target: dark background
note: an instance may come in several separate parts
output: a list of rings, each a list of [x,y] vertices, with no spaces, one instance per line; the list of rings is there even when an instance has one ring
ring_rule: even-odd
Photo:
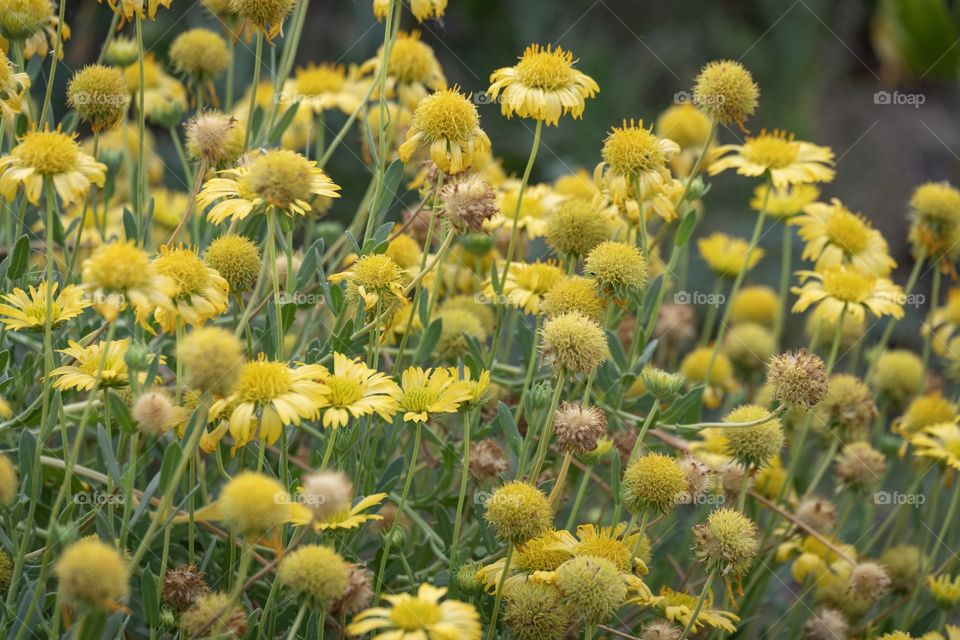
[[[548,128],[533,180],[550,180],[567,171],[595,166],[606,130],[626,117],[653,121],[679,91],[688,90],[701,65],[714,58],[740,59],[753,73],[762,91],[759,113],[747,124],[752,132],[765,127],[792,130],[800,138],[833,147],[837,156],[838,179],[824,188],[824,198],[839,197],[853,210],[865,213],[884,234],[899,265],[894,277],[902,285],[911,266],[906,242],[906,206],[914,186],[931,179],[960,183],[960,133],[956,96],[960,45],[957,7],[943,0],[898,0],[890,3],[849,0],[632,1],[620,0],[451,0],[444,21],[420,24],[424,39],[434,47],[449,81],[469,92],[483,92],[493,69],[512,64],[530,42],[555,43],[574,52],[580,68],[599,82],[600,96],[588,102],[583,121],[562,120],[559,128]],[[370,0],[312,0],[296,63],[327,61],[357,64],[372,56],[382,41],[382,27],[373,20]],[[747,236],[754,220],[747,207],[752,183],[729,174],[714,179],[701,232],[718,230]],[[66,7],[74,38],[66,45],[65,65],[74,69],[95,58],[110,22],[107,7],[89,0]],[[482,124],[508,172],[520,173],[529,150],[532,129],[526,121],[502,119],[496,106],[481,106]],[[145,24],[145,41],[162,61],[172,38],[188,26],[219,27],[201,3],[175,0],[171,10],[160,9],[156,22]],[[353,147],[340,150],[327,168],[346,193],[361,191],[368,176]],[[778,271],[780,232],[774,230],[762,240],[768,254],[753,278],[773,282]],[[876,104],[875,93],[882,90],[922,96],[921,106]],[[238,46],[238,92],[250,74],[252,50],[242,42]],[[918,313],[911,311],[914,322],[901,324],[893,342],[916,341]],[[720,131],[723,143],[742,138],[740,130]],[[332,215],[348,216],[353,212],[348,197]],[[413,17],[405,10],[404,28],[418,28]],[[927,272],[919,291],[929,291]],[[338,128],[341,121],[331,117],[329,127]],[[693,258],[694,278],[701,262]]]

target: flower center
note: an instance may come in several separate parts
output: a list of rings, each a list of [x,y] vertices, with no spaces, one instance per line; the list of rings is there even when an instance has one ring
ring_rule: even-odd
[[[246,363],[241,370],[237,383],[236,392],[241,402],[252,402],[260,404],[267,404],[275,398],[289,392],[293,385],[292,377],[289,370],[284,363],[259,360],[252,362]]]
[[[533,45],[527,48],[516,67],[516,72],[523,84],[529,87],[542,89],[548,91],[554,91],[569,86],[573,80],[573,73],[572,66],[573,60],[572,53],[565,51],[561,48],[553,49],[549,46],[542,48],[538,45]]]
[[[479,120],[476,108],[467,98],[455,90],[443,90],[423,99],[417,108],[414,118],[414,126],[423,131],[428,140],[432,142],[438,140],[445,139],[455,141],[464,141],[470,138],[478,126]]]
[[[414,412],[419,413],[428,411],[428,409],[437,399],[437,393],[434,391],[425,387],[417,387],[411,389],[405,390],[401,403],[401,407],[407,412]]]
[[[332,376],[324,382],[330,390],[329,401],[331,405],[338,407],[346,407],[361,399],[363,395],[363,390],[361,384],[355,380],[342,376]]]
[[[390,609],[390,620],[398,627],[407,631],[414,631],[424,629],[440,621],[441,617],[440,606],[434,603],[416,598],[410,598],[399,602]]]
[[[272,206],[283,209],[298,201],[309,201],[312,197],[312,188],[315,170],[313,164],[298,153],[287,150],[273,150],[259,156],[250,164],[247,176],[247,184],[250,189]]]
[[[800,147],[785,132],[776,132],[770,133],[762,132],[758,137],[749,139],[744,146],[743,155],[752,161],[771,169],[777,169],[784,168],[794,163],[797,159]]]
[[[622,543],[608,537],[599,535],[586,538],[577,544],[575,554],[579,556],[585,556],[596,557],[608,560],[622,570],[627,570],[629,566],[631,553]]]
[[[306,96],[316,96],[328,93],[335,93],[341,90],[346,82],[343,68],[324,64],[319,66],[312,66],[298,72],[296,77],[297,89],[300,94]]]
[[[831,243],[839,247],[848,255],[855,255],[865,250],[869,243],[869,229],[862,219],[849,211],[837,209],[826,222],[826,233]]]
[[[399,281],[401,271],[399,267],[390,257],[383,254],[371,254],[360,259],[354,267],[355,277],[357,284],[374,291],[387,289]]]
[[[874,278],[859,273],[851,269],[830,269],[823,277],[823,285],[826,291],[833,297],[843,302],[856,303],[862,302],[868,297],[872,290],[875,282]]]
[[[94,286],[114,291],[119,291],[138,288],[149,283],[151,270],[148,257],[145,253],[129,243],[116,243],[102,248],[93,255],[84,271],[84,279]]]
[[[47,176],[59,175],[73,171],[77,168],[80,152],[80,147],[72,137],[57,131],[35,131],[26,134],[12,152],[26,166],[34,169],[37,173]]]
[[[155,263],[157,272],[172,279],[178,287],[178,295],[189,295],[199,293],[210,284],[210,277],[206,266],[195,252],[188,249],[180,248],[162,253]]]
[[[649,130],[644,128],[642,122],[638,125],[624,123],[622,128],[614,128],[605,141],[602,153],[604,159],[616,173],[630,176],[643,172],[657,170],[663,168],[665,162],[664,153],[659,145],[657,137]]]
[[[420,41],[419,34],[415,32],[409,35],[398,37],[391,50],[388,65],[389,73],[402,83],[424,82],[428,81],[435,71],[437,66],[436,60],[429,46]]]

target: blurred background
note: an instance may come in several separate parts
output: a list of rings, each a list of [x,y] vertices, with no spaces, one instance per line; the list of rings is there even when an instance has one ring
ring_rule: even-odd
[[[960,7],[946,0],[897,0],[876,2],[856,0],[689,0],[682,2],[621,0],[451,0],[444,21],[417,25],[408,12],[404,12],[404,29],[420,28],[424,40],[433,46],[450,82],[476,94],[486,90],[491,70],[512,64],[528,43],[555,43],[575,53],[580,67],[602,87],[598,98],[588,102],[583,121],[562,120],[559,128],[548,128],[533,180],[551,180],[566,172],[595,166],[606,130],[626,117],[652,122],[662,110],[684,97],[701,65],[713,58],[739,59],[752,71],[762,91],[759,113],[747,124],[754,133],[765,127],[793,130],[797,137],[834,148],[837,158],[838,179],[824,188],[824,198],[839,197],[853,210],[865,213],[884,234],[898,263],[895,280],[903,284],[910,267],[905,210],[913,188],[926,180],[960,181],[960,119],[956,101],[960,62]],[[382,40],[382,27],[373,18],[370,0],[312,1],[296,63],[321,62],[360,63],[374,55]],[[755,216],[747,207],[751,183],[726,174],[714,180],[701,232],[720,231],[747,236]],[[73,31],[64,59],[71,70],[95,59],[109,27],[110,12],[93,0],[67,3],[67,20]],[[172,10],[159,10],[155,23],[145,23],[145,42],[161,62],[173,37],[192,26],[218,27],[218,22],[200,1],[174,0]],[[533,127],[521,120],[504,120],[494,105],[481,105],[481,120],[508,172],[520,173],[529,150]],[[365,185],[369,174],[353,150],[341,148],[327,169],[348,193]],[[751,278],[772,283],[777,279],[780,232],[766,233],[763,243],[768,255]],[[237,45],[238,83],[251,76],[252,48],[242,41]],[[920,313],[910,312],[914,324],[900,323],[894,344],[916,341]],[[720,142],[736,142],[745,134],[737,130],[721,130]],[[691,263],[693,278],[702,264],[696,256]],[[352,209],[345,205],[332,215],[349,215]],[[327,124],[335,132],[342,122],[332,118]],[[918,291],[928,292],[929,271]]]

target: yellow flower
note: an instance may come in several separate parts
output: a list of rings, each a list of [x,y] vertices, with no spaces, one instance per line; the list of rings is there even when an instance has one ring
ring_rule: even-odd
[[[948,291],[946,303],[942,306],[934,309],[929,326],[925,324],[922,330],[924,335],[933,330],[932,346],[938,354],[944,355],[951,340],[960,323],[960,287],[953,287]]]
[[[414,31],[409,33],[399,32],[391,48],[387,64],[387,97],[397,97],[400,103],[411,111],[415,110],[420,101],[432,91],[437,91],[446,87],[446,80],[432,48],[421,40],[419,31]],[[378,73],[383,59],[383,49],[381,46],[376,55],[359,67],[360,74]]]
[[[168,9],[171,5],[172,0],[107,0],[109,8],[121,17],[121,23],[117,26],[123,26],[124,21],[133,21],[137,17],[144,19],[154,20],[157,11],[160,5]]]
[[[688,176],[711,135],[711,123],[709,117],[688,101],[670,107],[660,114],[656,122],[655,130],[659,136],[672,140],[680,146],[680,153],[669,164],[678,176]],[[709,139],[710,145],[704,158],[702,168],[709,166],[714,150],[714,139]]]
[[[426,422],[431,415],[457,412],[461,404],[470,401],[472,397],[472,390],[471,386],[452,375],[449,369],[438,368],[425,370],[419,367],[411,367],[403,371],[401,378],[402,395],[399,399],[400,409],[404,412],[403,420],[407,422]]]
[[[540,301],[547,292],[564,277],[564,271],[557,265],[551,262],[519,263],[514,262],[510,265],[503,288],[503,293],[508,303],[528,314],[533,314],[537,313]],[[493,299],[494,295],[492,283],[488,283],[485,289],[485,295]]]
[[[371,640],[475,640],[480,640],[482,632],[479,615],[472,605],[454,600],[441,601],[446,592],[446,588],[437,588],[425,583],[419,586],[416,597],[406,594],[382,596],[391,605],[387,607],[372,607],[356,615],[346,630],[348,635],[355,636],[371,634]]]
[[[928,575],[928,584],[932,595],[936,603],[944,609],[950,610],[956,607],[960,602],[960,576],[956,577],[952,577],[946,573],[940,576]],[[950,637],[952,638],[956,635],[950,631]],[[952,626],[947,626],[948,632]]]
[[[755,188],[753,197],[750,202],[750,207],[758,212],[764,211],[769,216],[784,219],[801,212],[806,206],[815,202],[820,194],[819,188],[810,184],[799,184],[781,188],[772,188],[766,184],[761,184]]]
[[[176,286],[176,293],[172,296],[174,305],[172,309],[162,307],[157,309],[156,318],[162,329],[167,332],[174,331],[178,317],[191,326],[200,326],[209,319],[225,312],[229,304],[229,286],[226,280],[214,269],[206,265],[193,250],[186,248],[169,249],[163,246],[159,257],[153,263],[158,274],[173,281]]]
[[[259,435],[264,442],[271,444],[279,438],[282,427],[291,424],[298,425],[303,418],[315,419],[323,400],[323,386],[320,381],[328,372],[321,365],[305,365],[293,368],[282,362],[269,361],[261,354],[258,360],[246,363],[241,367],[233,393],[227,397],[216,401],[211,407],[210,416],[215,418],[229,411],[230,432],[237,441],[236,447],[244,446]]]
[[[47,306],[48,286],[46,281],[42,281],[37,287],[29,286],[29,293],[19,288],[15,288],[12,294],[5,294],[1,297],[7,304],[0,304],[0,321],[13,331],[24,329],[41,329],[45,327]],[[51,325],[55,327],[65,321],[79,316],[90,304],[83,296],[83,289],[74,285],[68,285],[57,296],[58,283],[54,282],[52,286]]]
[[[58,350],[74,360],[73,364],[61,366],[51,371],[50,375],[57,378],[53,385],[60,390],[75,389],[79,391],[91,391],[99,374],[98,388],[119,387],[126,386],[129,381],[125,355],[129,345],[129,339],[123,339],[106,342],[102,341],[87,347],[71,340],[68,349]],[[101,371],[101,361],[104,363]]]
[[[589,524],[578,525],[575,536],[566,531],[560,531],[560,545],[574,557],[581,556],[599,557],[612,562],[619,570],[630,573],[635,570],[641,574],[646,574],[648,569],[641,553],[634,555],[634,550],[642,534],[636,532],[626,536],[626,526],[622,523],[613,528]],[[650,543],[645,538],[640,544],[649,553]]]
[[[783,188],[796,184],[830,182],[836,174],[831,167],[835,155],[829,148],[794,140],[793,136],[781,131],[766,132],[762,131],[758,136],[748,137],[743,145],[725,145],[718,147],[717,152],[721,157],[710,165],[709,172],[713,176],[727,169],[736,169],[738,174],[753,177],[760,177],[769,172],[772,183],[775,188]]]
[[[347,114],[353,113],[362,102],[363,90],[355,79],[353,72],[348,76],[343,66],[325,63],[317,65],[312,63],[297,69],[291,86],[294,99],[318,114],[335,108]]]
[[[398,408],[398,400],[401,390],[395,382],[384,374],[369,368],[357,359],[351,359],[341,353],[334,353],[334,362],[333,371],[321,378],[323,426],[336,428],[346,426],[349,422],[351,416],[355,418],[376,413],[386,422],[391,422]]]
[[[252,213],[271,208],[287,215],[305,215],[314,209],[311,203],[317,196],[332,198],[339,197],[339,189],[314,162],[293,151],[278,149],[258,154],[241,166],[219,172],[223,177],[212,178],[206,182],[197,199],[199,206],[206,207],[215,204],[208,213],[208,220],[217,224],[228,218],[242,220]]]
[[[296,526],[303,526],[311,524],[318,531],[345,529],[354,529],[369,521],[378,521],[384,518],[378,514],[365,513],[368,509],[380,505],[387,496],[387,493],[377,493],[363,498],[354,505],[344,509],[323,520],[315,519],[313,511],[299,502],[292,505],[290,523]]]
[[[474,407],[484,405],[490,399],[490,372],[487,370],[482,370],[476,379],[472,379],[472,374],[470,369],[464,368],[460,381],[470,388],[470,398],[466,403]],[[456,375],[460,375],[456,369],[451,368],[451,374]]]
[[[219,497],[210,504],[196,511],[193,515],[193,519],[199,522],[210,521],[222,521],[230,531],[242,536],[259,537],[276,528],[276,533],[279,538],[279,527],[290,519],[293,503],[292,499],[279,482],[263,474],[245,470],[228,481],[221,491]],[[189,522],[190,514],[175,517],[173,523]]]
[[[720,231],[698,241],[698,248],[702,257],[713,271],[719,276],[729,278],[735,278],[743,268],[750,270],[763,258],[765,253],[762,248],[755,247],[749,256],[749,262],[747,262],[749,243],[744,239],[732,237]]]
[[[535,44],[527,47],[516,66],[498,69],[490,76],[491,85],[487,92],[492,99],[500,101],[502,114],[509,118],[513,115],[544,121],[548,125],[558,125],[560,117],[568,113],[575,118],[582,117],[586,98],[592,98],[599,90],[597,83],[590,77],[574,68],[573,54],[558,47],[554,49],[549,45],[545,48]]]
[[[82,151],[74,134],[66,134],[59,131],[38,131],[34,129],[24,134],[9,154],[0,158],[0,193],[8,200],[13,201],[19,186],[23,185],[26,197],[34,206],[39,203],[45,180],[49,180],[57,194],[66,205],[84,198],[93,184],[102,187],[105,182],[105,174],[107,167]]]
[[[642,119],[638,122],[624,120],[622,127],[614,127],[605,139],[602,151],[603,162],[596,168],[595,175],[601,176],[616,203],[632,195],[641,202],[659,194],[672,178],[666,164],[680,151],[680,147],[672,140],[661,138],[654,134],[651,128],[645,128]]]
[[[919,457],[932,458],[953,469],[960,470],[960,427],[954,422],[946,422],[927,426],[909,440],[916,449],[915,455]]]
[[[29,74],[16,72],[13,64],[4,52],[0,50],[0,115],[4,120],[13,121],[22,108],[22,99],[31,86]]]
[[[398,149],[399,157],[404,163],[409,162],[415,151],[423,144],[429,144],[430,158],[439,169],[449,174],[455,174],[471,167],[475,153],[482,153],[490,150],[491,142],[479,125],[479,117],[476,106],[455,88],[441,90],[421,100],[417,107],[405,141]]]
[[[177,286],[172,280],[158,273],[146,254],[132,243],[118,242],[98,247],[82,264],[82,285],[92,299],[95,309],[109,321],[113,321],[128,303],[134,309],[139,320],[145,324],[147,316],[157,307],[168,308],[172,307],[171,296],[176,294]]]
[[[862,272],[879,277],[886,277],[897,264],[889,255],[887,243],[862,215],[853,213],[835,197],[830,204],[814,203],[805,207],[803,215],[792,218],[789,223],[799,227],[799,234],[806,243],[802,257],[803,259],[816,261],[815,269],[821,269],[843,264],[850,265]]]
[[[517,221],[517,227],[525,230],[528,238],[532,239],[544,236],[547,232],[548,226],[547,218],[565,198],[555,193],[549,185],[545,184],[530,185],[524,192]],[[490,228],[495,229],[511,225],[519,197],[520,181],[512,179],[502,184],[499,190],[497,207],[499,211],[489,222]]]
[[[357,287],[357,291],[360,297],[364,302],[365,309],[369,311],[375,308],[379,302],[386,302],[385,296],[394,298],[398,301],[406,301],[402,283],[404,272],[396,262],[386,254],[375,254],[360,257],[345,271],[328,276],[328,281],[336,283],[346,280]]]
[[[439,20],[442,18],[447,7],[448,0],[411,0],[410,5],[411,11],[419,22],[432,18]]]
[[[152,53],[144,56],[143,93],[144,111],[148,116],[160,110],[175,109],[186,110],[188,101],[186,90],[181,82],[164,71],[161,65],[157,63]],[[138,93],[141,88],[139,63],[133,63],[124,70],[125,78],[130,92],[133,96],[132,103],[139,109],[140,101]]]
[[[660,609],[663,615],[668,620],[685,626],[691,623],[698,598],[687,593],[675,591],[667,587],[661,587],[659,595],[651,598],[649,603],[643,603]],[[707,596],[699,613],[693,623],[691,631],[695,632],[706,626],[732,633],[737,629],[736,623],[740,620],[738,616],[730,612],[712,609],[712,593],[708,592]]]
[[[898,319],[904,316],[903,306],[906,300],[901,288],[887,279],[864,274],[851,267],[841,265],[828,268],[821,271],[803,271],[797,272],[803,287],[794,287],[790,290],[799,296],[792,310],[795,313],[801,313],[814,304],[831,318],[838,319],[845,304],[847,309],[846,313],[856,320],[864,320],[866,309],[878,317],[888,315]]]

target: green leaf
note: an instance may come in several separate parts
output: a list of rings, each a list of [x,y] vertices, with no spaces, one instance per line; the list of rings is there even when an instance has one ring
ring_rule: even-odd
[[[394,160],[387,169],[384,176],[382,185],[376,201],[371,209],[374,224],[380,221],[383,216],[389,208],[394,199],[403,176],[404,164],[399,160]]]
[[[128,407],[126,403],[120,395],[112,391],[107,391],[107,398],[108,404],[111,415],[126,433],[133,433],[137,431],[137,427],[131,415]]]
[[[160,602],[157,587],[157,579],[147,566],[141,572],[141,589],[143,600],[144,611],[148,622],[151,627],[158,627],[160,624]]]
[[[30,242],[27,234],[23,234],[18,239],[16,243],[7,268],[7,277],[12,281],[18,280],[24,273],[29,263]]]
[[[442,328],[442,320],[437,319],[432,322],[421,340],[413,362],[421,362],[426,354],[432,353],[440,337]]]
[[[299,102],[295,102],[292,106],[288,108],[277,122],[269,136],[269,140],[270,146],[276,146],[280,141],[284,133],[293,121],[299,107]]]
[[[503,402],[499,402],[497,419],[500,425],[501,430],[506,439],[508,447],[515,456],[519,455],[520,450],[522,443],[522,439],[515,421],[511,412]]]
[[[691,209],[684,217],[677,230],[674,243],[676,247],[685,247],[693,233],[698,221],[696,211]]]

